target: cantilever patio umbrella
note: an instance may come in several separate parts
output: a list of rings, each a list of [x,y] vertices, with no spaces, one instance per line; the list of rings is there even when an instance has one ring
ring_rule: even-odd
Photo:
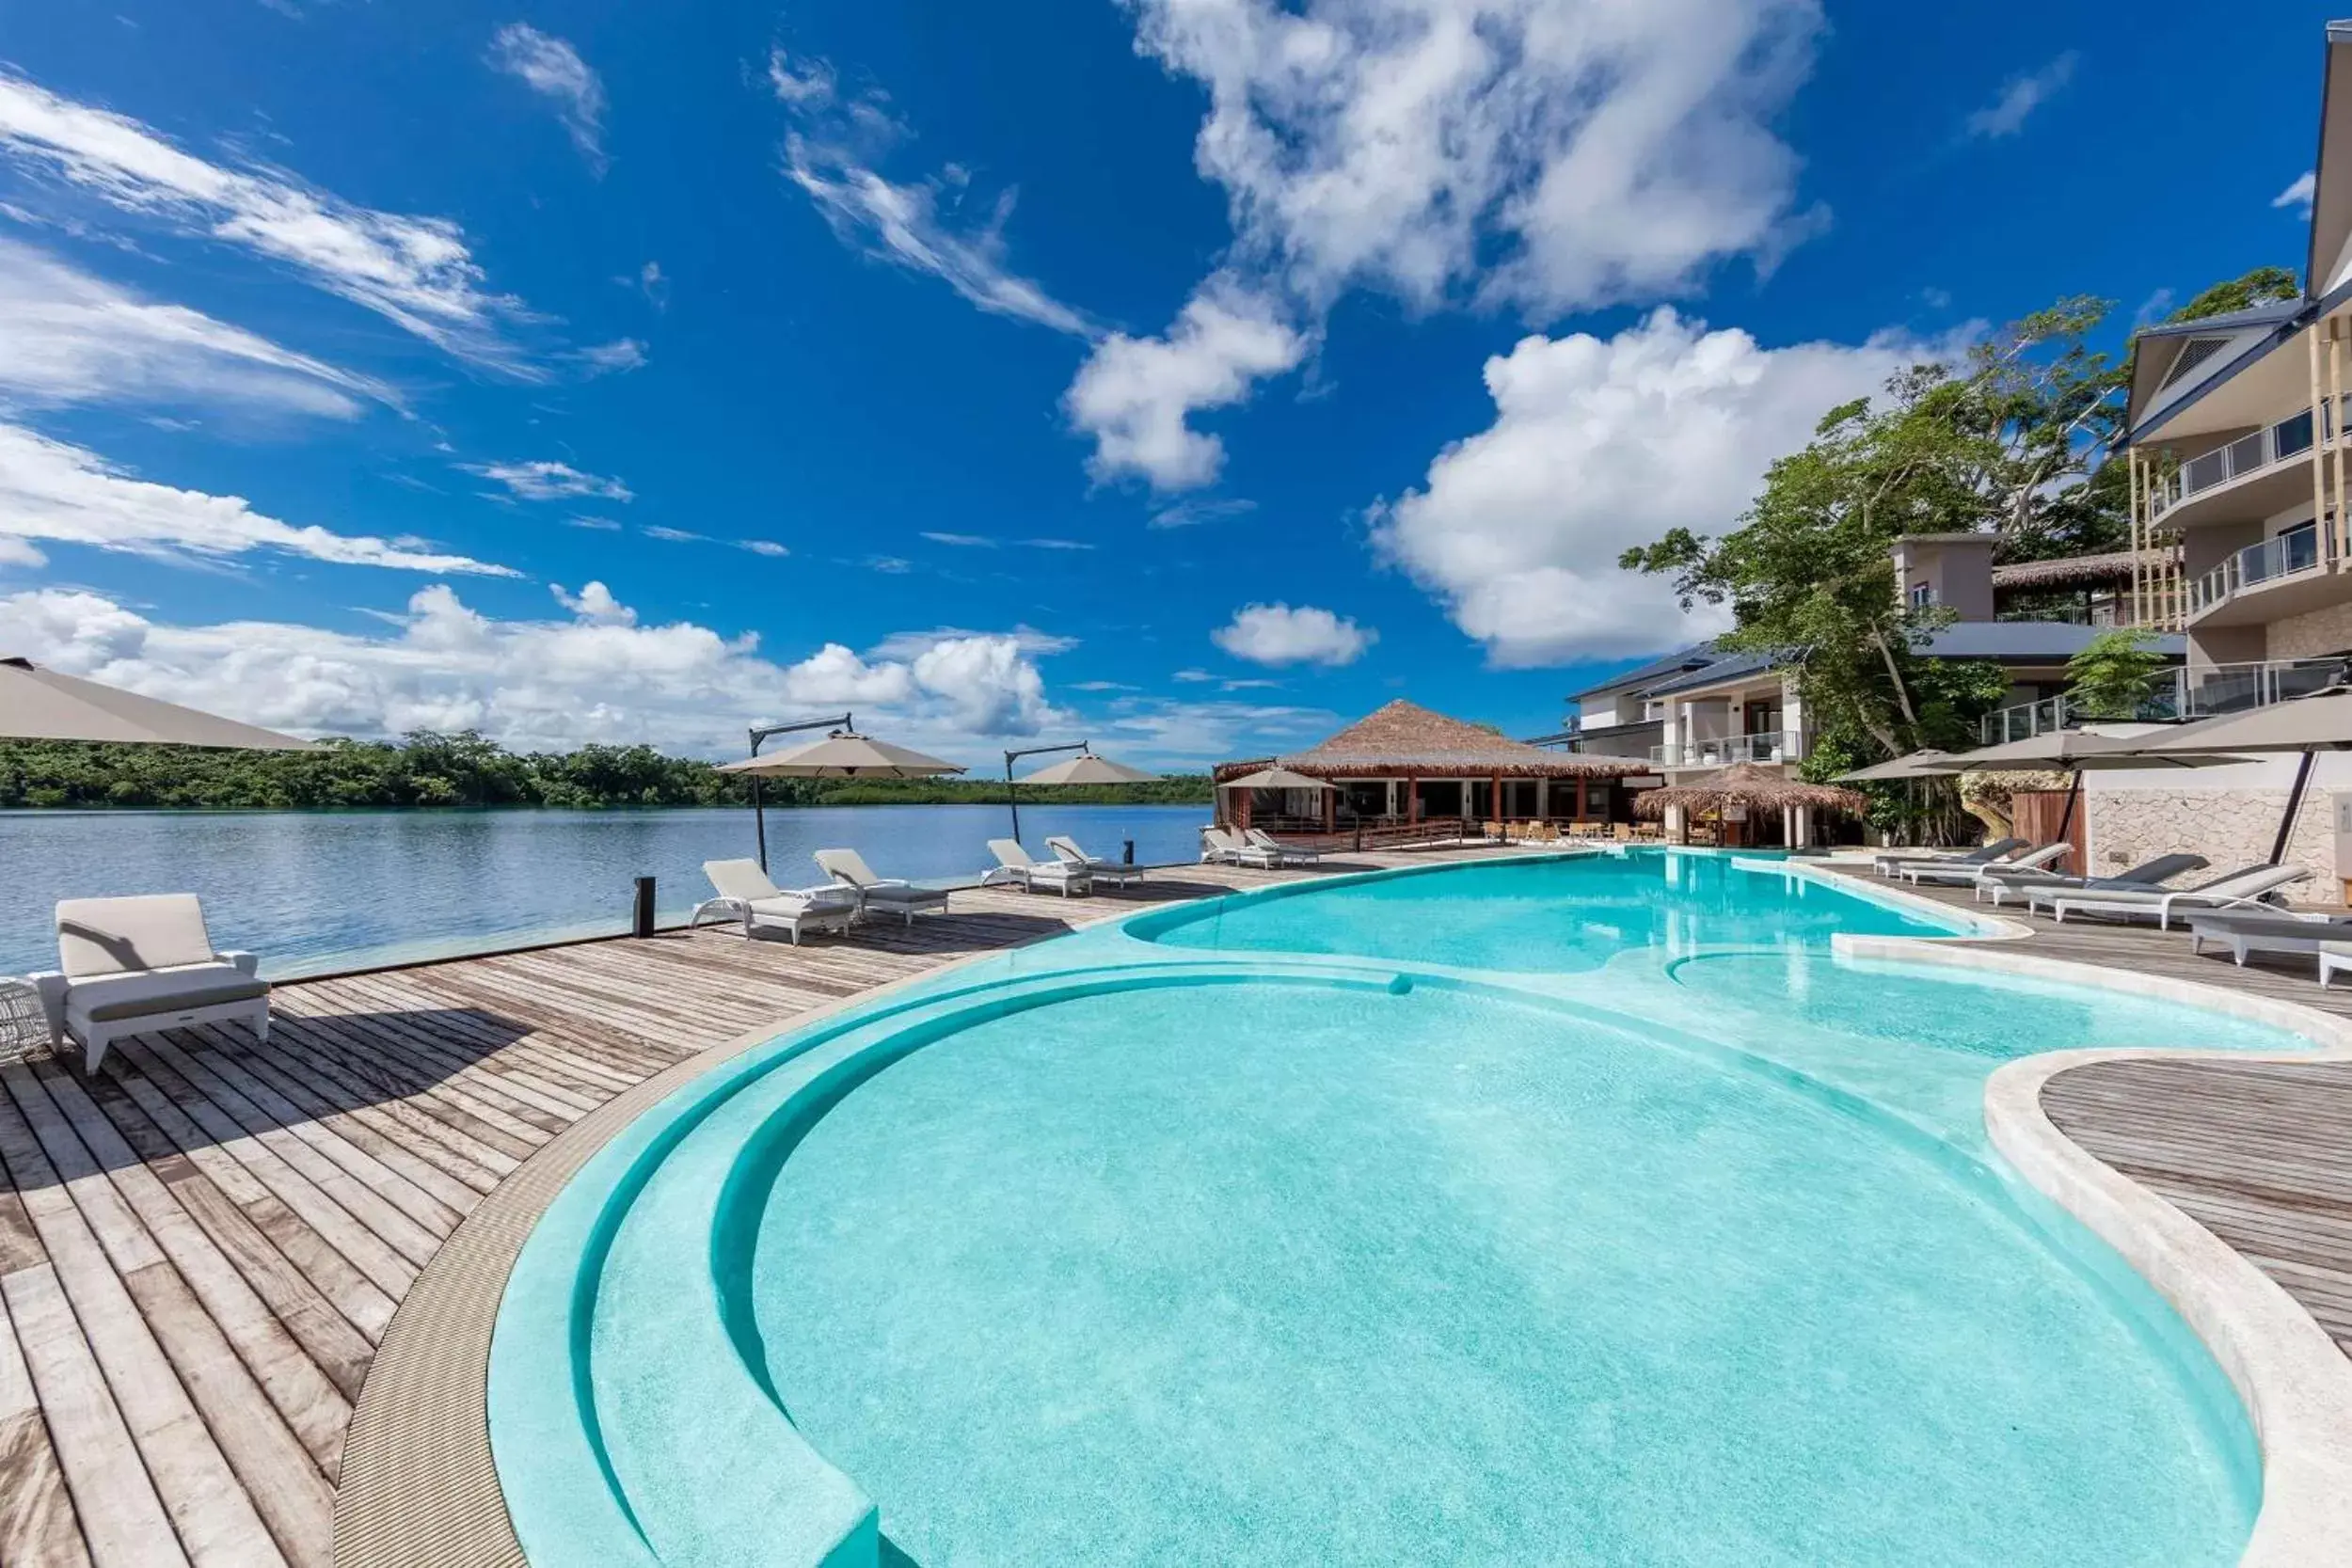
[[[1006,751],[1005,757],[1007,798],[1015,842],[1021,837],[1015,783],[1044,786],[1132,784],[1156,781],[1160,776],[1095,755],[1089,742],[1071,743]],[[1076,754],[1017,780],[1012,776],[1012,764],[1021,757],[1073,750]]]
[[[171,745],[218,749],[304,751],[316,749],[314,743],[39,666],[22,657],[0,658],[0,735],[10,738]]]
[[[936,777],[964,772],[963,767],[854,732],[846,715],[830,734],[785,752],[722,765],[718,771],[749,775],[753,780],[759,863],[767,865],[763,804],[756,783],[762,777],[906,778]],[[756,740],[798,726],[781,726],[755,732]]]
[[[2185,725],[2160,736],[2145,736],[2132,741],[2141,758],[2153,766],[2175,760],[2179,752],[2269,753],[2301,752],[2301,758],[2276,836],[2270,861],[2274,865],[2282,862],[2293,826],[2302,805],[2317,751],[2352,749],[2352,690],[2335,689],[2295,700]]]
[[[1951,771],[1941,764],[1953,753],[1930,748],[1837,776],[1837,783],[1908,782],[1927,778],[1946,776]]]
[[[2069,837],[2085,771],[2173,766],[2190,768],[2226,765],[2246,759],[2215,753],[2220,749],[2207,745],[2159,754],[2149,753],[2144,738],[2100,736],[2080,730],[2058,730],[1943,758],[1937,770],[1953,773],[1993,770],[2049,770],[2069,772],[2071,782],[2058,830],[2060,839]]]

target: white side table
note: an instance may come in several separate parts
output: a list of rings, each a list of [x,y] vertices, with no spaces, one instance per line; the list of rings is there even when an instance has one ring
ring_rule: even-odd
[[[15,976],[0,976],[0,1064],[12,1064],[50,1053],[50,1034],[46,1014],[38,991],[31,980]]]

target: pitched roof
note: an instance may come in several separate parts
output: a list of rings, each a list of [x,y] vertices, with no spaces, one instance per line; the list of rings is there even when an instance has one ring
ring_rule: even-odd
[[[1685,647],[1570,694],[1568,701],[1580,701],[1605,692],[1641,687],[1704,667],[1724,657],[1711,641]]]
[[[1566,754],[1531,746],[1484,727],[1454,719],[1398,698],[1307,751],[1279,758],[1279,766],[1312,775],[1330,776],[1341,773],[1456,772],[1468,776],[1500,773],[1531,776],[1603,776],[1648,771],[1647,764],[1629,760]]]
[[[2137,564],[2159,571],[2180,562],[2181,556],[2177,546],[2136,551],[2122,550],[2056,559],[2021,562],[1994,567],[1992,574],[1993,586],[1997,589],[2020,589],[2093,584],[2130,579]]]

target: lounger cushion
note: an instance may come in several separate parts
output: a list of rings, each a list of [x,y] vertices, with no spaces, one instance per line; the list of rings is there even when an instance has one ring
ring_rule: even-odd
[[[226,962],[207,962],[130,974],[106,975],[74,981],[68,998],[68,1011],[73,1017],[94,1022],[106,1022],[219,1006],[267,997],[270,985]]]
[[[61,900],[56,910],[61,972],[73,979],[211,962],[215,958],[197,895],[189,894]]]
[[[882,884],[861,889],[866,902],[870,905],[911,905],[919,907],[946,904],[949,895],[946,891],[905,885]]]

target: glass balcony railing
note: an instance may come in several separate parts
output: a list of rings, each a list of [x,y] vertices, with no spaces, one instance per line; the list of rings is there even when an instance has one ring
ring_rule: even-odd
[[[2185,461],[2169,480],[2160,483],[2153,499],[2157,515],[2201,493],[2311,451],[2316,438],[2332,443],[2337,436],[2332,406],[2324,399],[2315,409],[2309,408],[2220,448]]]
[[[1724,767],[1745,762],[1770,764],[1801,761],[1804,747],[1789,748],[1785,733],[1776,731],[1738,736],[1698,737],[1680,743],[1667,743],[1650,748],[1650,761],[1661,767]]]
[[[2332,537],[2324,538],[2314,523],[2307,523],[2256,545],[2239,550],[2189,584],[2186,616],[2192,621],[2217,608],[2245,590],[2336,564],[2336,553]]]
[[[2225,664],[2181,671],[2133,717],[2147,721],[2202,719],[2252,709],[2312,695],[2344,681],[2351,660],[2342,657]],[[1979,743],[1990,745],[2019,741],[2046,731],[2074,728],[2106,716],[2086,714],[2062,695],[1998,710],[1980,721]]]

